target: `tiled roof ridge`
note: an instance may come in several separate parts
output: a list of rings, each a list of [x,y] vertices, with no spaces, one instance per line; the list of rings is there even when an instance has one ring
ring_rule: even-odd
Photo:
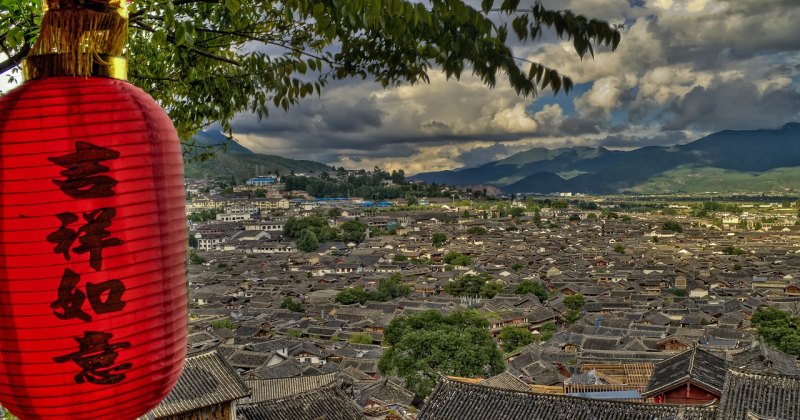
[[[703,404],[691,404],[693,405],[661,403],[656,404],[636,401],[626,401],[598,400],[589,398],[559,394],[552,394],[538,393],[531,391],[519,391],[489,387],[478,384],[472,384],[458,381],[447,378],[443,378],[439,382],[431,395],[435,393],[437,389],[445,383],[452,384],[463,387],[478,387],[491,390],[494,392],[528,395],[540,398],[546,400],[558,400],[563,399],[579,401],[588,401],[596,403],[599,405],[614,406],[635,406],[676,409],[681,408],[696,409],[709,408],[713,408],[718,404],[716,400]]]

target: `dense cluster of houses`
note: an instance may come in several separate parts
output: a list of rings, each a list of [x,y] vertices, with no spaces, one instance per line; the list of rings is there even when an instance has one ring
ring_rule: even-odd
[[[758,307],[774,306],[796,313],[800,310],[800,232],[790,225],[768,230],[722,230],[687,216],[665,216],[637,213],[609,219],[575,209],[543,209],[516,217],[478,217],[475,209],[450,207],[435,210],[369,212],[354,204],[328,220],[332,227],[357,218],[376,232],[393,228],[394,236],[369,236],[360,243],[328,242],[312,253],[299,252],[293,242],[282,237],[286,218],[331,214],[324,205],[305,206],[290,204],[252,211],[253,218],[232,221],[223,219],[192,225],[201,261],[189,265],[191,334],[185,374],[175,392],[147,418],[203,418],[201,413],[214,412],[213,418],[272,419],[340,419],[383,418],[390,413],[404,419],[573,418],[800,418],[799,398],[755,397],[765,389],[800,387],[800,370],[794,357],[763,344],[748,321]],[[507,371],[495,378],[444,378],[428,400],[419,402],[398,377],[383,378],[378,369],[384,330],[395,317],[430,310],[446,313],[472,307],[486,316],[495,337],[504,326],[522,327],[539,336],[545,323],[557,325],[553,336],[507,354]],[[394,273],[411,286],[412,295],[384,302],[344,305],[334,302],[337,292],[357,285],[369,290]],[[504,286],[493,299],[453,297],[443,291],[458,275],[486,273]],[[568,324],[565,297],[581,293],[585,301],[579,321]],[[538,282],[550,292],[547,299],[513,293],[522,281]],[[469,266],[450,266],[443,259],[451,251],[471,257]],[[280,307],[287,297],[302,304],[302,313]],[[680,222],[683,232],[661,230],[667,220]],[[448,240],[435,247],[431,237],[442,232]],[[353,337],[371,337],[370,344],[357,344]],[[222,214],[237,213],[224,207]]]

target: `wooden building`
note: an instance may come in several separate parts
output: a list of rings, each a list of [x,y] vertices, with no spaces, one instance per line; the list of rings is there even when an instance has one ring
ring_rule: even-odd
[[[189,356],[185,360],[183,370],[178,382],[167,397],[155,408],[139,420],[236,420],[236,401],[251,394],[244,382],[222,356],[215,350]]]
[[[648,398],[652,397],[656,403],[681,404],[705,404],[718,400],[721,394],[726,374],[726,364],[725,360],[701,349],[695,347],[667,359],[656,363],[646,391],[642,395]]]

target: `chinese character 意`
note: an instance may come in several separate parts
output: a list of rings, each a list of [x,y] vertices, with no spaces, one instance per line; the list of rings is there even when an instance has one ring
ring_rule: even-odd
[[[116,151],[91,144],[87,142],[76,141],[76,153],[47,159],[52,162],[67,169],[60,172],[67,180],[52,180],[64,193],[74,198],[91,198],[106,197],[114,195],[113,187],[117,184],[116,180],[109,176],[99,174],[110,171],[108,167],[100,164],[101,161],[119,158],[120,153]]]
[[[86,294],[77,287],[81,277],[67,267],[64,271],[59,287],[57,300],[51,303],[51,307],[55,316],[63,320],[78,318],[85,322],[90,322],[92,317],[81,308],[87,297],[94,312],[98,314],[121,311],[127,303],[122,300],[122,296],[126,290],[124,284],[119,280],[109,280],[98,284],[86,283]],[[103,297],[107,291],[105,299]]]
[[[87,222],[76,230],[68,227],[77,221],[78,217],[73,213],[66,212],[55,215],[61,222],[60,228],[47,236],[47,241],[56,244],[53,252],[63,254],[68,261],[70,259],[69,249],[76,240],[82,244],[72,249],[76,254],[90,253],[90,266],[98,272],[102,267],[102,252],[103,248],[122,245],[123,241],[117,238],[108,238],[111,234],[107,229],[111,224],[111,219],[116,216],[116,210],[112,208],[104,208],[83,214],[83,218]]]
[[[84,337],[73,338],[79,343],[79,351],[53,358],[56,363],[63,363],[71,360],[83,370],[74,376],[75,382],[81,384],[87,382],[104,385],[117,383],[125,379],[125,375],[121,372],[131,368],[133,363],[125,363],[113,366],[118,356],[117,349],[128,348],[132,345],[128,342],[122,342],[114,344],[109,343],[114,334],[94,331],[84,331]]]

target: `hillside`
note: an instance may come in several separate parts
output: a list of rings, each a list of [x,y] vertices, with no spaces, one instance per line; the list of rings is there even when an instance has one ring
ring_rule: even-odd
[[[261,175],[277,171],[281,174],[288,174],[293,171],[297,173],[308,173],[313,172],[318,173],[330,170],[329,166],[316,162],[304,160],[296,160],[270,155],[256,154],[238,143],[229,139],[225,135],[218,131],[211,130],[198,133],[194,138],[196,144],[213,146],[226,145],[226,152],[218,148],[214,157],[204,162],[190,161],[185,166],[185,178],[202,178],[207,176],[211,178],[228,178],[232,176],[238,180],[244,180],[253,177],[257,172]]]
[[[800,123],[789,123],[778,129],[770,130],[724,131],[712,134],[688,144],[668,147],[651,146],[629,151],[614,151],[603,148],[576,147],[550,150],[538,148],[516,154],[508,158],[470,169],[419,174],[413,178],[432,182],[462,184],[485,183],[499,186],[507,193],[549,193],[559,191],[597,193],[637,192],[641,193],[696,192],[712,191],[727,192],[756,192],[798,190],[798,184],[790,182],[800,173]]]

